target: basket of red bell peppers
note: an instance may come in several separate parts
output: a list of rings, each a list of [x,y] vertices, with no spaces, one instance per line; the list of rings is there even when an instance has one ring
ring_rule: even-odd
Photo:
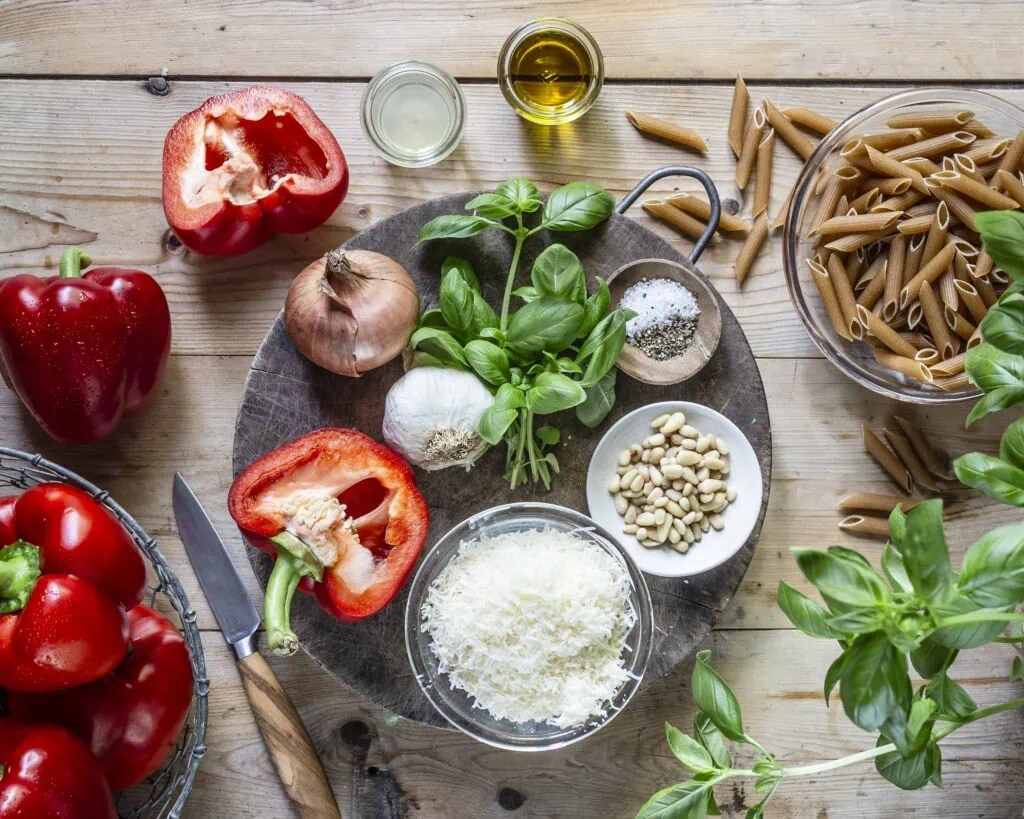
[[[120,816],[178,817],[204,751],[207,681],[198,630],[183,590],[152,541],[130,516],[96,487],[40,457],[0,448],[0,681],[6,707],[0,723],[0,819],[115,819]],[[180,621],[181,630],[165,613]]]

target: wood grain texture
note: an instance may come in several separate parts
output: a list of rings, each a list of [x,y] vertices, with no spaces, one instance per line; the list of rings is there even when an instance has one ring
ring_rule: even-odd
[[[493,78],[500,46],[513,29],[528,19],[551,15],[572,18],[590,30],[604,51],[607,75],[614,78],[717,79],[731,82],[736,69],[752,78],[807,79],[842,76],[857,79],[983,80],[1019,77],[1019,57],[1013,45],[1022,31],[1014,0],[971,0],[957,4],[955,15],[942,0],[861,0],[853,6],[816,0],[784,0],[769,4],[748,0],[735,3],[661,0],[631,5],[609,0],[565,0],[527,4],[505,0],[474,2],[325,0],[299,3],[285,1],[233,4],[213,0],[194,0],[185,5],[172,0],[149,0],[127,12],[117,3],[14,0],[4,5],[4,26],[0,47],[0,72],[21,74],[158,75],[165,67],[172,75],[368,77],[388,63],[412,57],[438,63],[459,77]],[[117,43],[114,48],[97,48],[96,43]]]
[[[303,819],[341,819],[341,815],[317,752],[298,713],[280,681],[261,653],[257,652],[247,656],[238,662],[239,675],[255,720],[281,782],[299,816]]]

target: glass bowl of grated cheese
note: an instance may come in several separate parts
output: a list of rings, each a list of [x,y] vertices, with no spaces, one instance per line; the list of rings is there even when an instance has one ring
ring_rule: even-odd
[[[406,644],[412,669],[427,698],[453,726],[485,744],[509,750],[538,751],[560,748],[594,734],[618,714],[639,688],[652,650],[653,620],[651,597],[642,573],[613,536],[585,515],[560,506],[529,502],[499,506],[476,514],[449,531],[423,559],[412,582],[405,617]]]

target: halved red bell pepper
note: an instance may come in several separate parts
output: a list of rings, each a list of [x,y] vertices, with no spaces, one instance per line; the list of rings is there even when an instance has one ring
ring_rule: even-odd
[[[117,819],[117,813],[111,791],[103,776],[98,763],[81,740],[62,728],[50,725],[35,725],[7,718],[0,718],[0,819]]]
[[[229,257],[250,251],[276,233],[305,233],[325,222],[341,202],[348,190],[348,170],[342,150],[330,130],[300,96],[280,88],[257,86],[209,98],[202,106],[177,120],[166,137],[163,155],[163,205],[167,221],[185,246],[201,254]]]
[[[103,266],[81,273],[92,262],[82,250],[72,247],[62,254],[59,277],[40,278],[26,273],[0,281],[0,372],[44,430],[54,439],[68,443],[87,443],[102,439],[113,431],[123,416],[140,410],[153,398],[164,372],[171,345],[171,317],[166,297],[154,278],[141,271]]]
[[[84,741],[98,760],[112,790],[117,791],[132,787],[157,770],[175,745],[191,705],[193,690],[192,671],[187,647],[178,631],[170,621],[146,606],[140,605],[128,612],[131,650],[114,672],[95,682],[65,691],[43,694],[7,693],[10,716],[32,722],[50,722],[66,728]]]
[[[311,589],[326,612],[344,622],[354,622],[378,612],[397,594],[413,568],[427,536],[429,525],[428,505],[415,486],[413,471],[398,454],[359,431],[330,427],[307,434],[259,458],[236,478],[229,493],[229,512],[254,545],[278,556],[266,590],[264,619],[270,648],[281,655],[295,652],[298,642],[288,620],[292,596],[303,578],[312,579]]]
[[[127,533],[106,509],[83,491],[67,485],[51,483],[30,488],[13,502],[13,528],[6,526],[5,541],[16,535],[18,539],[0,549],[0,686],[17,691],[53,691],[89,683],[110,673],[123,659],[128,643],[127,609],[138,604],[145,589],[146,571],[144,559]],[[10,502],[5,499],[0,508],[9,508]]]

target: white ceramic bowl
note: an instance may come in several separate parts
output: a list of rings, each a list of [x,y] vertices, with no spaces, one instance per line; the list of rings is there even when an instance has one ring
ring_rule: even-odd
[[[705,406],[690,402],[670,401],[647,405],[627,414],[609,429],[597,446],[590,461],[587,479],[587,500],[591,518],[614,536],[643,572],[664,577],[680,577],[696,575],[713,569],[729,560],[742,548],[756,525],[761,506],[763,493],[760,466],[752,446],[736,425],[720,413]],[[624,521],[615,510],[613,496],[608,490],[608,482],[617,469],[619,452],[655,433],[650,423],[660,415],[680,411],[686,415],[687,422],[705,434],[710,433],[722,438],[729,444],[731,467],[726,483],[737,490],[736,500],[722,513],[725,523],[722,531],[710,530],[684,554],[666,546],[647,548],[641,545],[633,535],[623,533]]]

